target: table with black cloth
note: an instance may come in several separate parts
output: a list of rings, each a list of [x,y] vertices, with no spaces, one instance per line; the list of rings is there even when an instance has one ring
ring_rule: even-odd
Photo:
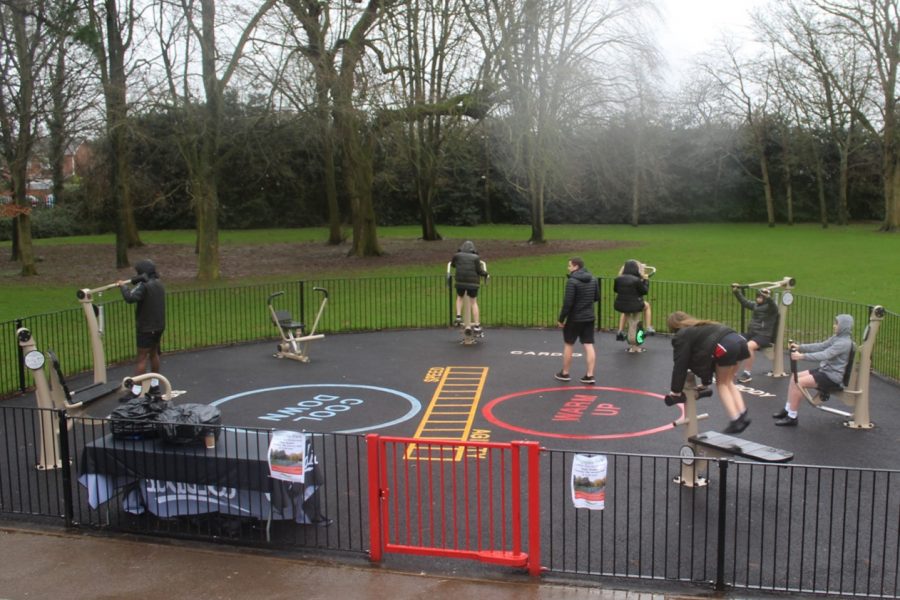
[[[121,491],[125,493],[122,507],[129,512],[140,513],[146,510],[161,518],[214,512],[271,521],[292,519],[297,523],[310,524],[328,521],[320,514],[317,490],[320,484],[320,473],[310,438],[306,442],[307,459],[303,483],[282,481],[270,477],[268,459],[269,435],[264,432],[223,427],[214,448],[207,449],[202,445],[174,445],[159,439],[116,439],[110,434],[85,444],[80,457],[79,482],[87,489],[89,505],[95,509]]]

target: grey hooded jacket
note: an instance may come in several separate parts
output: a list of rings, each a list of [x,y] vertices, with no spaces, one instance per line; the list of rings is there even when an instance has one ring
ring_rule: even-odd
[[[807,360],[819,361],[819,370],[835,383],[841,386],[845,370],[848,364],[850,352],[853,347],[852,332],[854,322],[852,316],[847,314],[839,314],[835,319],[838,325],[835,335],[822,342],[799,345],[798,351],[803,354]]]

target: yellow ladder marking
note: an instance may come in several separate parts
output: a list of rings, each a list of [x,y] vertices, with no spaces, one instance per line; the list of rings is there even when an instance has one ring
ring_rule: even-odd
[[[481,397],[489,369],[485,367],[473,367],[451,366],[444,369],[436,390],[414,436],[424,442],[431,440],[441,440],[466,441],[471,430],[477,407]],[[426,444],[409,444],[405,458],[418,460],[459,461],[463,458],[464,447],[460,446],[454,450]]]

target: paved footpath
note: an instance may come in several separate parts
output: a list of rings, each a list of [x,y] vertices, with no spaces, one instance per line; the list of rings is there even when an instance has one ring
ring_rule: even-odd
[[[571,600],[585,598],[593,600],[667,600],[709,597],[739,599],[753,596],[706,594],[688,596],[672,593],[605,589],[591,583],[572,585],[518,578],[514,581],[486,580],[427,574],[405,573],[361,562],[353,564],[293,558],[282,554],[215,545],[60,530],[32,527],[0,520],[0,600],[50,599],[89,600],[133,598],[181,598],[197,600],[258,598],[268,600],[382,599],[401,600]]]

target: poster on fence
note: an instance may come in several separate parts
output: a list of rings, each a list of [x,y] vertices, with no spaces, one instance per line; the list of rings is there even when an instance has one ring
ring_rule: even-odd
[[[300,432],[278,430],[273,433],[268,452],[268,458],[271,477],[279,480],[303,483],[304,481],[306,450],[306,435]]]
[[[605,505],[605,490],[607,475],[607,458],[603,455],[595,455],[575,454],[573,460],[571,481],[572,499],[575,508],[586,508],[594,510],[603,510]]]

